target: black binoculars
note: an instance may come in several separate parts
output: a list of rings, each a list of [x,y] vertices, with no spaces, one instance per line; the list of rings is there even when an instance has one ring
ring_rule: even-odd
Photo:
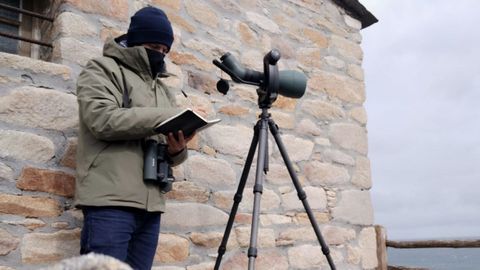
[[[154,140],[145,140],[144,161],[144,170],[143,175],[144,181],[152,182],[159,185],[161,192],[166,193],[172,190],[172,184],[175,180],[170,166],[168,160],[167,145],[162,143],[158,143]]]

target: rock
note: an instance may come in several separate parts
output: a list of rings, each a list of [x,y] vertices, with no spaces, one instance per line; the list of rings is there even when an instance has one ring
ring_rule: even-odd
[[[365,269],[372,269],[378,266],[377,252],[376,239],[376,235],[374,227],[363,228],[360,234],[359,239],[360,253],[362,260],[362,267]]]
[[[186,174],[189,180],[196,183],[209,188],[214,189],[218,189],[230,187],[232,184],[236,183],[236,176],[230,164],[224,160],[200,155],[191,155],[187,161],[186,168]]]
[[[27,86],[15,89],[7,96],[0,97],[0,120],[14,124],[24,125],[29,127],[59,130],[64,130],[78,127],[78,108],[76,96],[59,91]]]
[[[336,186],[344,184],[348,182],[350,178],[347,170],[343,167],[321,162],[316,161],[312,161],[307,163],[304,168],[304,172],[307,178],[312,184],[319,185]]]
[[[102,15],[106,17],[112,17],[119,20],[124,21],[128,21],[129,11],[129,2],[126,0],[105,0],[101,1],[91,0],[66,0],[66,1],[82,11],[89,13],[92,13]]]
[[[200,186],[195,183],[188,181],[177,181],[173,183],[173,189],[167,195],[167,199],[171,200],[184,201],[204,203],[208,201],[210,195],[208,189]]]
[[[339,123],[330,125],[329,135],[330,139],[341,147],[348,150],[353,150],[365,155],[367,154],[368,150],[367,136],[365,128],[359,127],[360,126],[344,123]]]
[[[332,215],[334,220],[342,222],[347,222],[351,224],[366,225],[371,225],[373,222],[373,208],[369,191],[349,190],[345,190],[340,193],[340,199],[337,206],[332,209]]]
[[[72,77],[72,72],[71,68],[67,66],[35,59],[28,57],[21,56],[2,52],[0,52],[0,62],[2,63],[2,67],[6,67],[17,70],[24,70],[31,71],[37,74],[43,74],[51,76],[58,76],[65,80],[70,80]]]
[[[209,145],[221,153],[228,154],[244,158],[246,157],[250,146],[253,135],[253,129],[238,125],[234,126],[230,126],[219,124],[217,124],[205,130],[208,144]]]
[[[20,241],[17,237],[12,236],[9,232],[1,228],[0,229],[0,255],[3,256],[9,254],[9,253],[17,248]]]
[[[22,160],[27,160],[35,162],[46,162],[53,158],[55,151],[53,142],[47,138],[33,134],[24,132],[9,130],[0,130],[0,156]]]
[[[47,192],[62,196],[73,197],[75,189],[75,176],[65,173],[61,171],[56,171],[44,169],[40,169],[31,167],[27,167],[22,170],[22,172],[17,182],[17,187],[22,190],[39,191]]]
[[[307,200],[312,210],[322,210],[326,209],[327,203],[326,195],[324,189],[319,187],[313,187],[310,186],[303,188],[307,195]],[[303,205],[298,197],[296,190],[289,193],[282,195],[282,204],[283,208],[287,211],[293,210],[304,209]]]
[[[4,179],[8,181],[13,181],[14,179],[14,173],[13,169],[4,163],[2,162],[0,162],[0,179]]]
[[[56,200],[48,198],[40,197],[33,197],[25,195],[21,196],[6,194],[0,194],[0,213],[18,215],[29,217],[55,217],[61,214],[60,204]]]
[[[265,16],[262,15],[254,12],[248,11],[246,13],[247,20],[252,23],[267,31],[278,34],[282,32],[281,31],[279,27],[276,23]]]
[[[51,263],[68,257],[72,257],[79,254],[80,244],[80,235],[81,229],[77,228],[72,230],[64,230],[53,233],[31,233],[24,235],[21,248],[22,262],[26,264],[34,264]]]
[[[60,165],[74,169],[76,168],[76,155],[78,140],[77,138],[69,138],[68,141],[68,146],[62,157],[60,161]]]
[[[189,254],[189,244],[188,240],[182,237],[172,234],[160,234],[158,246],[156,252],[154,259],[155,262],[170,263],[180,262],[187,259]]]
[[[166,203],[166,211],[162,218],[162,226],[169,228],[175,228],[176,230],[189,229],[197,227],[202,227],[206,228],[210,226],[225,225],[227,221],[228,215],[222,211],[211,206],[197,203]]]
[[[202,1],[198,1],[189,0],[185,1],[185,6],[188,14],[196,20],[201,23],[212,28],[217,28],[219,23],[219,19],[215,11],[207,4]]]

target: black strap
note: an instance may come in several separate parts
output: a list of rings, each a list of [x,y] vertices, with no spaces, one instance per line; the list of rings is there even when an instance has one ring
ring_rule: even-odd
[[[121,65],[117,59],[112,57],[112,58],[116,63],[120,70],[122,77],[123,86],[122,97],[122,108],[130,108],[131,106],[131,98],[130,100],[129,95],[128,88],[126,82],[124,70],[123,66]]]
[[[129,94],[127,85],[126,83],[124,71],[122,66],[120,64],[119,66],[122,76],[123,85],[122,106],[124,108],[130,108],[131,106],[131,99],[129,98]]]

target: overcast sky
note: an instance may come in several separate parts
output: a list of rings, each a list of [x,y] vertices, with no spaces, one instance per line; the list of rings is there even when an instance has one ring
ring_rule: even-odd
[[[375,211],[375,223],[386,226],[388,239],[396,240],[453,237],[480,237],[480,15],[480,0],[361,0],[359,1],[381,21],[361,31],[363,35],[364,64],[367,92],[366,108],[368,113],[369,156],[371,161],[373,186],[372,195]]]

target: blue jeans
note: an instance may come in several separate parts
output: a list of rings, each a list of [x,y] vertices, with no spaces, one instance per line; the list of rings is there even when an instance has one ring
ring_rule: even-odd
[[[152,266],[157,245],[160,227],[160,212],[149,212],[139,209],[124,207],[83,207],[84,221],[84,225],[81,234],[81,248],[80,253],[85,254],[92,252],[108,255],[127,263],[135,270],[150,270]]]

